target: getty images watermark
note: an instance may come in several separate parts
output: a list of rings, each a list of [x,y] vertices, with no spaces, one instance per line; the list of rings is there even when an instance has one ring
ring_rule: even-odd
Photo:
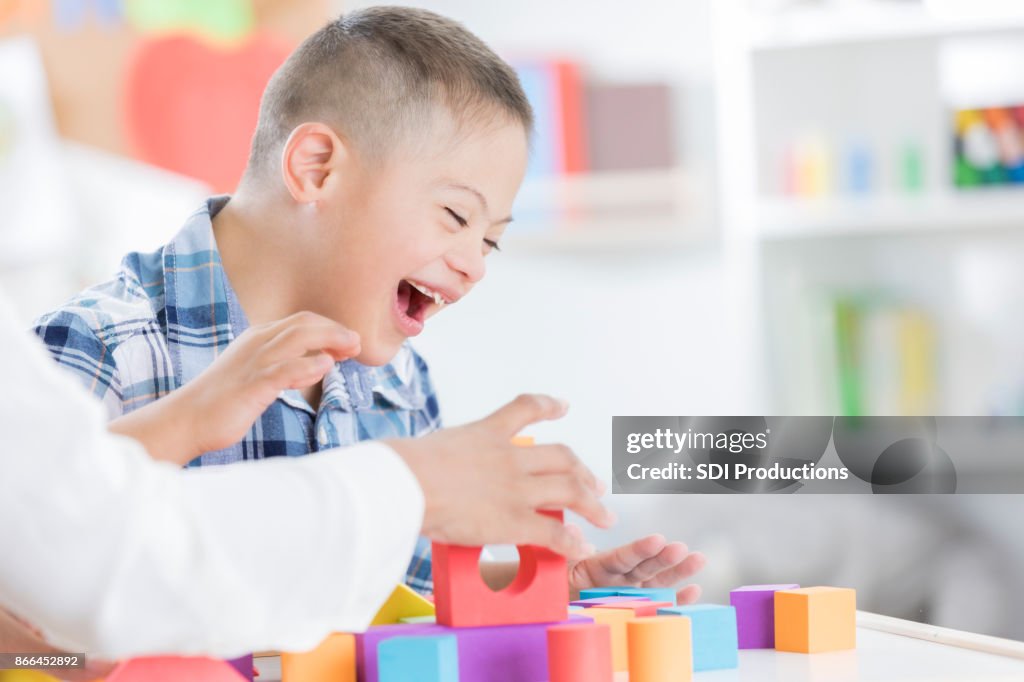
[[[750,417],[613,416],[613,492],[620,493],[1018,493],[1024,492],[1024,418],[1012,417]]]

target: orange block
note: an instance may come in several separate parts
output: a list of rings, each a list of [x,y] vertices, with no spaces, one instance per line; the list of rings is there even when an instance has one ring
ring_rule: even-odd
[[[775,649],[781,651],[812,653],[856,649],[856,593],[852,588],[816,587],[776,591],[774,599],[775,627]]]
[[[655,617],[633,619],[627,623],[629,671],[629,682],[691,682],[693,677],[691,621],[689,617],[677,616],[653,616]]]
[[[649,617],[657,615],[658,609],[671,607],[676,605],[670,602],[659,602],[644,600],[636,600],[610,603],[588,609],[585,615],[590,615],[590,611],[597,609],[615,609],[631,611],[635,617]]]
[[[628,609],[605,609],[593,607],[585,610],[585,615],[592,618],[596,623],[610,626],[611,636],[612,658],[612,668],[616,673],[628,670],[627,623],[635,618],[635,614]]]
[[[594,623],[551,626],[547,630],[549,681],[554,682],[612,682],[613,679],[610,626]]]
[[[347,633],[336,633],[329,636],[313,650],[301,653],[281,653],[282,682],[356,682],[356,644],[354,635]]]

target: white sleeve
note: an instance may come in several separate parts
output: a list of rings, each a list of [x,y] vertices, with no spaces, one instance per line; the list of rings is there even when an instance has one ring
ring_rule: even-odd
[[[151,460],[136,441],[107,433],[100,405],[52,362],[38,343],[15,327],[6,302],[0,296],[0,604],[35,624],[55,646],[111,658],[162,652],[229,657],[260,649],[306,650],[331,631],[363,630],[396,583],[401,582],[421,525],[424,501],[417,481],[398,455],[382,444],[370,443],[295,459],[281,458],[189,471]]]

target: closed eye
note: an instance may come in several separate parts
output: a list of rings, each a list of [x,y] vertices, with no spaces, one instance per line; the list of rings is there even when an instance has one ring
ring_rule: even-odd
[[[455,212],[451,209],[445,206],[445,209],[452,218],[462,227],[467,227],[468,223],[463,217]]]
[[[484,243],[491,249],[498,251],[501,250],[499,246],[498,242],[490,239],[483,239]]]

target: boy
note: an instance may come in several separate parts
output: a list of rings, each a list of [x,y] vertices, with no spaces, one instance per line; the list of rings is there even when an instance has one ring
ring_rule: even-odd
[[[497,247],[525,170],[532,113],[514,72],[484,44],[458,24],[421,9],[377,7],[343,16],[307,39],[275,74],[265,90],[247,169],[234,196],[212,198],[168,245],[154,254],[129,254],[117,279],[86,292],[38,322],[36,330],[58,361],[75,371],[115,417],[112,428],[131,433],[132,412],[143,405],[175,414],[197,434],[218,434],[175,461],[200,466],[276,456],[293,456],[363,440],[423,435],[439,427],[438,407],[425,362],[407,344],[431,316],[465,296],[485,274],[485,256]],[[704,558],[655,535],[573,564],[569,577],[573,591],[601,584],[672,585],[699,570]],[[414,589],[431,591],[429,543],[421,537],[405,579]],[[353,333],[348,338],[317,339],[325,319],[342,323]],[[249,430],[246,405],[272,403]],[[696,600],[698,589],[691,585],[678,593],[682,601]],[[511,567],[491,567],[487,576],[499,582]],[[288,374],[297,362],[303,365],[302,377]],[[246,353],[230,348],[245,343]]]

